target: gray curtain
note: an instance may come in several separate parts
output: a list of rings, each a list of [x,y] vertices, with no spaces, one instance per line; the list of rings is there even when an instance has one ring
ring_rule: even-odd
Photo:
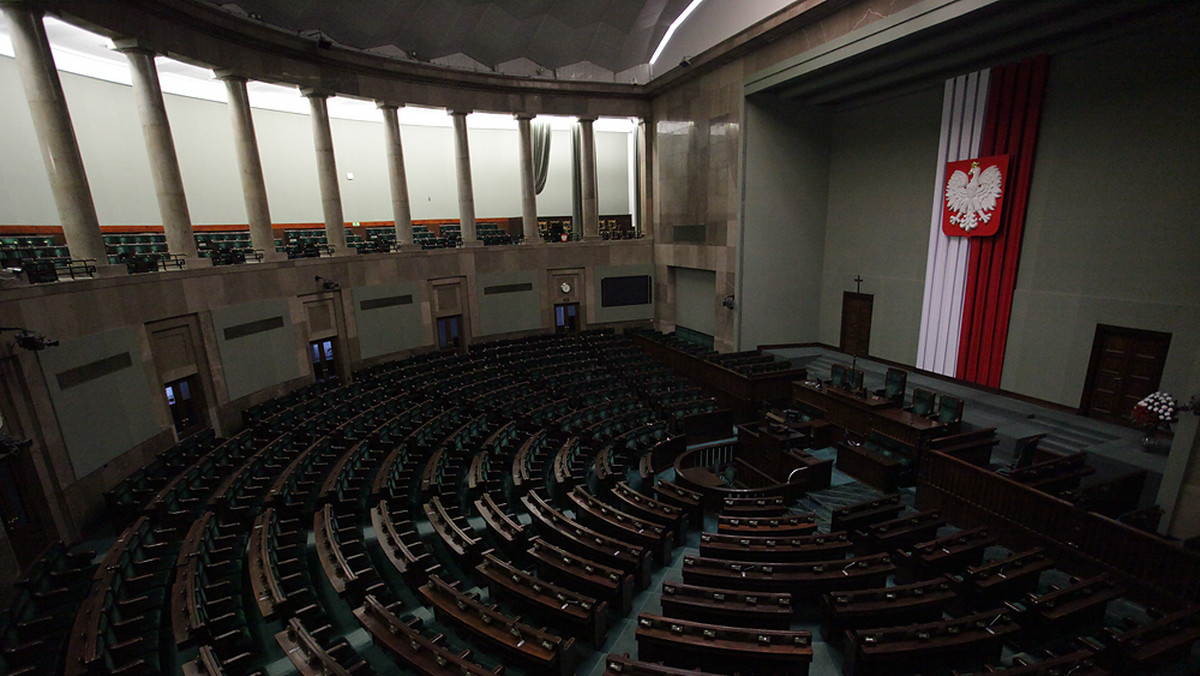
[[[535,194],[540,194],[545,186],[548,174],[548,168],[551,138],[550,124],[546,122],[532,121],[532,142],[535,188]]]

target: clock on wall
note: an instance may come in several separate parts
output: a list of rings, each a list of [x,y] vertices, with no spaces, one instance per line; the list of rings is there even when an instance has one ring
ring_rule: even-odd
[[[569,294],[572,288],[569,282],[564,281],[560,285],[560,289],[563,294]]]

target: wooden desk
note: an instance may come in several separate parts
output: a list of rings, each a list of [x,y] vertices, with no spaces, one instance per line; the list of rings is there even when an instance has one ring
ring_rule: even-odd
[[[682,542],[684,522],[680,508],[651,498],[635,491],[625,482],[617,482],[609,494],[610,499],[618,509],[643,519],[660,525],[675,532],[676,542]]]
[[[658,525],[646,522],[609,506],[601,502],[582,487],[577,486],[570,493],[568,497],[573,506],[576,517],[581,523],[618,540],[639,545],[654,553],[660,565],[666,565],[669,561],[674,545],[669,531]]]
[[[915,579],[929,578],[948,573],[960,572],[969,566],[977,565],[981,562],[986,548],[995,544],[986,527],[977,527],[925,542],[919,542],[910,549],[901,548],[895,552],[899,563]]]
[[[945,606],[956,596],[947,578],[941,577],[918,583],[891,587],[827,593],[822,596],[822,634],[828,642],[839,644],[848,629],[863,629],[933,621],[941,619]]]
[[[1013,554],[1007,558],[967,568],[966,572],[950,577],[958,588],[958,592],[977,607],[993,607],[1007,600],[1015,599],[1036,589],[1041,573],[1053,567],[1055,562],[1047,556],[1041,547]]]
[[[812,514],[798,514],[778,517],[752,518],[741,518],[722,515],[718,516],[718,533],[730,535],[787,537],[810,535],[816,530],[816,523]]]
[[[473,530],[468,533],[469,525],[465,527],[460,524],[457,517],[451,517],[442,502],[439,496],[435,496],[423,505],[423,509],[431,525],[453,556],[469,566],[475,563],[481,541],[474,536]]]
[[[702,587],[674,582],[663,582],[661,601],[664,616],[694,621],[757,628],[785,630],[789,628],[792,616],[791,594],[785,593],[748,592],[736,590]]]
[[[1165,667],[1186,658],[1190,653],[1194,644],[1200,639],[1200,606],[1194,606],[1161,617],[1141,626],[1122,632],[1110,627],[1105,629],[1107,648],[1101,655],[1101,659],[1116,671],[1123,673],[1139,673]]]
[[[966,667],[1000,659],[1004,639],[1020,631],[1020,627],[1007,611],[995,610],[949,620],[882,629],[848,630],[845,634],[845,659],[843,673],[847,676],[890,676],[924,670],[934,664],[939,669]]]
[[[626,655],[618,655],[610,652],[606,659],[606,669],[602,676],[712,676],[711,672],[704,672],[694,669],[684,669],[669,667],[657,663],[638,661]]]
[[[850,553],[854,545],[845,531],[840,532],[787,537],[730,535],[702,533],[699,548],[702,557],[741,561],[773,562],[822,561],[832,560]]]
[[[1124,591],[1113,582],[1106,573],[1078,581],[1066,587],[1040,595],[1030,595],[1024,604],[1028,610],[1024,617],[1039,631],[1051,633],[1062,633],[1075,631],[1085,626],[1097,623],[1103,619],[1108,603],[1122,595]]]
[[[445,647],[441,636],[431,640],[420,633],[421,621],[418,617],[408,621],[402,620],[373,596],[366,595],[363,606],[354,610],[354,614],[371,635],[375,644],[381,646],[407,666],[426,676],[498,676],[504,673],[503,666],[489,671],[470,660],[470,651],[460,654]]]
[[[491,493],[484,493],[480,499],[475,500],[473,504],[489,528],[505,545],[524,548],[527,537],[524,525],[506,513],[495,501]]]
[[[521,498],[543,538],[590,560],[610,566],[632,575],[639,589],[647,588],[650,582],[651,566],[649,551],[639,546],[603,535],[581,525],[550,506],[537,491],[532,491]]]
[[[759,563],[728,561],[695,556],[685,556],[682,573],[684,583],[700,586],[751,591],[791,593],[796,600],[814,600],[827,592],[883,586],[888,576],[896,569],[888,554],[878,554],[870,556],[815,562],[777,563]]]
[[[527,552],[534,562],[539,577],[548,580],[585,595],[608,602],[623,615],[630,613],[633,590],[633,584],[631,576],[621,571],[574,555],[535,537],[531,539],[531,547]]]
[[[285,654],[303,676],[351,676],[351,672],[326,651],[301,623],[299,619],[292,618],[286,625],[284,630],[275,634],[276,640]]]
[[[889,551],[894,548],[911,546],[916,543],[934,539],[938,530],[945,524],[936,510],[928,510],[886,521],[882,521],[868,526],[863,530],[856,532],[861,537],[866,537],[864,542],[861,538],[859,543],[864,551]]]
[[[790,676],[807,676],[812,657],[811,635],[806,631],[785,631],[742,628],[702,623],[641,613],[638,617],[636,633],[639,657],[644,660],[661,662],[678,667],[707,667],[719,672],[730,673],[734,671],[747,675],[763,674]]]
[[[851,532],[864,529],[871,524],[895,518],[905,508],[898,494],[890,494],[877,499],[873,499],[850,505],[833,510],[831,517],[831,530]]]
[[[690,524],[698,528],[703,524],[703,496],[699,493],[682,487],[672,482],[659,478],[654,484],[654,492],[657,499],[676,507],[688,516]]]
[[[540,579],[512,566],[489,553],[476,568],[493,598],[528,612],[545,622],[587,639],[595,649],[602,645],[606,634],[607,603]]]
[[[806,381],[795,381],[792,387],[792,401],[815,407],[824,411],[826,420],[850,432],[865,438],[874,433],[884,436],[912,449],[912,460],[917,461],[928,440],[943,427],[940,423],[901,409],[895,402],[872,394],[860,398],[851,392],[828,385],[821,385]]]
[[[419,585],[424,583],[428,575],[437,571],[441,568],[418,535],[411,521],[395,522],[392,517],[387,500],[381,500],[378,505],[371,509],[371,519],[381,549],[395,568],[410,584]]]
[[[433,606],[435,617],[462,629],[500,653],[540,672],[567,676],[573,673],[569,651],[575,639],[563,639],[509,617],[494,607],[485,605],[472,595],[465,594],[435,575],[431,575],[427,584],[419,589],[420,595]]]
[[[288,600],[280,584],[277,573],[273,564],[272,547],[272,532],[275,516],[272,508],[268,507],[255,521],[249,540],[247,561],[252,591],[264,620],[272,620]]]

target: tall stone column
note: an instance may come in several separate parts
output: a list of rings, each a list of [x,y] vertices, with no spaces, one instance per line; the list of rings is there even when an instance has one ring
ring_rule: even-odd
[[[333,245],[336,255],[345,255],[353,252],[347,245],[343,212],[331,131],[326,100],[332,93],[311,89],[302,89],[301,94],[309,99],[315,152],[326,234],[328,242]]]
[[[529,114],[516,114],[519,132],[519,163],[522,198],[522,220],[524,240],[524,244],[533,244],[541,241],[538,232],[536,194],[532,131],[532,120],[534,116]]]
[[[73,258],[89,258],[107,268],[108,260],[93,200],[70,115],[42,21],[42,13],[24,2],[1,0],[0,7],[9,23],[16,64],[31,113],[37,138],[61,222],[66,243]]]
[[[276,252],[268,201],[257,140],[246,88],[247,78],[225,71],[219,71],[215,75],[225,83],[228,96],[228,103],[234,134],[235,149],[240,169],[241,181],[253,248],[264,250],[265,260],[277,260],[284,257]]]
[[[581,196],[583,220],[583,240],[600,240],[599,232],[594,127],[594,118],[579,118],[581,133],[580,156],[581,174]]]
[[[451,111],[454,127],[455,153],[461,234],[465,246],[481,246],[482,242],[477,239],[475,215],[466,117],[470,111]]]
[[[397,244],[403,249],[414,244],[410,202],[398,116],[398,105],[383,102],[376,102],[383,115],[386,141],[385,147],[387,154],[394,223]]]
[[[135,39],[116,41],[117,49],[125,54],[130,64],[133,91],[135,96],[169,252],[186,256],[190,267],[200,262],[175,147],[164,103],[155,63],[155,53],[139,45]]]

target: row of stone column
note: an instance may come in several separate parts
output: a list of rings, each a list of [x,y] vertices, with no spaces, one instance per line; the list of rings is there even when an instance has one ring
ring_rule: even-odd
[[[0,7],[10,22],[16,60],[67,242],[74,258],[91,258],[106,265],[107,255],[75,133],[39,11],[21,0],[0,0]],[[182,178],[155,64],[155,53],[134,40],[119,40],[115,45],[129,60],[132,83],[169,250],[199,262]],[[277,258],[263,173],[247,90],[247,79],[230,71],[218,71],[215,75],[225,83],[252,245],[265,252],[267,261]],[[312,125],[325,227],[328,239],[339,253],[348,253],[327,100],[334,92],[306,88],[300,92],[310,101]],[[412,222],[396,103],[378,102],[383,117],[396,238],[401,246],[413,244]],[[453,119],[460,223],[463,241],[468,247],[481,245],[477,238],[466,117],[470,111],[456,110],[450,112]],[[532,148],[532,115],[518,113],[523,234],[526,243],[539,242]],[[593,119],[581,118],[581,144],[583,227],[585,241],[599,239]]]

